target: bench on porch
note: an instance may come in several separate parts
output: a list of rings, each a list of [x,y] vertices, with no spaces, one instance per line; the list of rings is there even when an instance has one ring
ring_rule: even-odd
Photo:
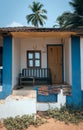
[[[20,75],[19,80],[19,84],[21,85],[25,85],[30,84],[28,85],[32,84],[34,85],[34,84],[38,85],[39,84],[51,84],[51,72],[49,68],[24,68],[23,67],[22,72]]]

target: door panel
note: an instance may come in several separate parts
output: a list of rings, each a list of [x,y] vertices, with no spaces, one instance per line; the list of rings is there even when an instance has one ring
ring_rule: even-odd
[[[48,66],[51,70],[52,76],[52,82],[53,84],[58,83],[62,83],[62,46],[48,46]]]

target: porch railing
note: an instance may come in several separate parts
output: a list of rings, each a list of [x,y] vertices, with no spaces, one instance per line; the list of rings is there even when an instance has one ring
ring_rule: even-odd
[[[0,85],[2,85],[2,73],[3,67],[0,67]]]

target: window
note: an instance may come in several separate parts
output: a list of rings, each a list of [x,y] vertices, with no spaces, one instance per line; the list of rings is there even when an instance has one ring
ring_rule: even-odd
[[[33,67],[31,68],[37,68],[41,67],[41,51],[27,51],[27,67],[29,68]]]

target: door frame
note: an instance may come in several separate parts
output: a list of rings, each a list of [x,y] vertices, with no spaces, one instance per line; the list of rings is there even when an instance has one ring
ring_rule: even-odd
[[[64,84],[64,45],[62,44],[47,44],[47,69],[48,67],[48,47],[51,46],[62,46],[62,81]]]

